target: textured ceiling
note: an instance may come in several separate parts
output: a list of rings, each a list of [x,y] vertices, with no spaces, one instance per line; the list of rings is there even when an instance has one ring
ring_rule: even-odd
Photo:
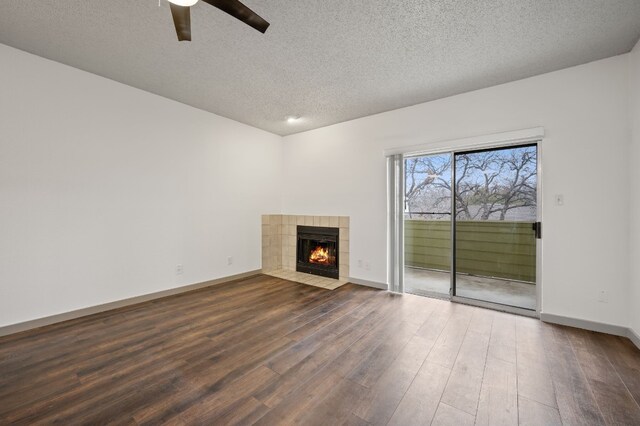
[[[286,135],[518,79],[628,52],[640,36],[640,0],[243,0],[246,4],[272,24],[264,35],[202,2],[192,8],[192,43],[177,41],[166,0],[129,0],[0,0],[0,42],[14,47],[200,108],[281,135]],[[289,115],[302,115],[300,122],[290,125],[284,120]]]

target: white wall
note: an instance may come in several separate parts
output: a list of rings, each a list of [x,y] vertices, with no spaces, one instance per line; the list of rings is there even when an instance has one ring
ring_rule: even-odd
[[[629,224],[629,181],[627,156],[629,136],[627,90],[628,57],[623,55],[573,68],[340,124],[284,138],[285,176],[283,212],[289,214],[351,215],[351,240],[350,269],[352,277],[379,282],[386,282],[386,214],[384,149],[541,126],[545,127],[547,136],[543,143],[543,219],[544,223],[543,258],[543,312],[622,326],[628,325],[628,258],[626,254]],[[554,194],[564,194],[566,204],[561,207],[553,205]],[[597,302],[599,289],[608,291],[608,303]],[[357,267],[358,258],[371,264],[370,270]],[[317,186],[317,176],[322,176],[323,186]]]
[[[640,41],[629,55],[630,67],[630,118],[632,134],[631,147],[631,155],[629,156],[631,177],[630,181],[632,185],[631,192],[631,229],[630,236],[631,240],[630,263],[631,272],[630,289],[630,328],[640,337]]]
[[[548,132],[543,145],[544,230],[543,312],[640,329],[640,227],[640,168],[635,166],[640,158],[640,47],[634,53],[495,87],[348,122],[284,138],[275,135],[4,46],[0,45],[0,316],[2,326],[260,268],[260,213],[351,215],[351,277],[378,282],[386,281],[386,210],[384,149],[540,126]],[[608,290],[608,303],[596,302],[600,288]],[[553,206],[553,195],[565,195],[565,206]],[[630,114],[635,131],[629,159]],[[635,85],[629,114],[628,81]],[[174,267],[184,264],[184,275],[176,276]],[[371,265],[370,270],[358,267],[358,258]],[[629,244],[635,250],[630,257],[624,253]],[[227,255],[234,257],[234,265],[226,266]],[[633,205],[629,200],[629,191],[634,190]],[[319,188],[318,177],[326,183]]]
[[[279,212],[282,150],[281,137],[66,66],[0,45],[0,322],[1,326],[261,268],[260,213]],[[184,264],[184,275],[176,276],[176,264]],[[234,264],[227,267],[227,255],[234,257]]]

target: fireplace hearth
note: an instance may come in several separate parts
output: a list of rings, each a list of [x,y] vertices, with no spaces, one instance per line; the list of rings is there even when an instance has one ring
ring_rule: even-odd
[[[296,271],[337,279],[339,278],[339,228],[297,225],[296,267]]]

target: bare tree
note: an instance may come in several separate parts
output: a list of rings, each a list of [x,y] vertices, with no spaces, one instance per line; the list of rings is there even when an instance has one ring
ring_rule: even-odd
[[[442,156],[435,156],[413,157],[406,160],[405,165],[405,209],[411,218],[416,211],[419,215],[428,213],[433,214],[440,212],[446,213],[450,211],[450,190],[451,157],[447,155]]]
[[[493,217],[504,221],[509,211],[518,208],[536,206],[537,167],[536,147],[521,147],[508,149],[461,154],[456,156],[456,218],[464,220],[476,219],[487,220]],[[412,211],[429,211],[450,203],[451,186],[450,179],[451,155],[441,155],[410,158],[406,160],[405,176],[406,184],[406,209],[412,218]]]

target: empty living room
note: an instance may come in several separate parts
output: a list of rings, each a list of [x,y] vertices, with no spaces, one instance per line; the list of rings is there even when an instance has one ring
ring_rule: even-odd
[[[0,425],[640,425],[640,0],[356,0],[0,0]]]

